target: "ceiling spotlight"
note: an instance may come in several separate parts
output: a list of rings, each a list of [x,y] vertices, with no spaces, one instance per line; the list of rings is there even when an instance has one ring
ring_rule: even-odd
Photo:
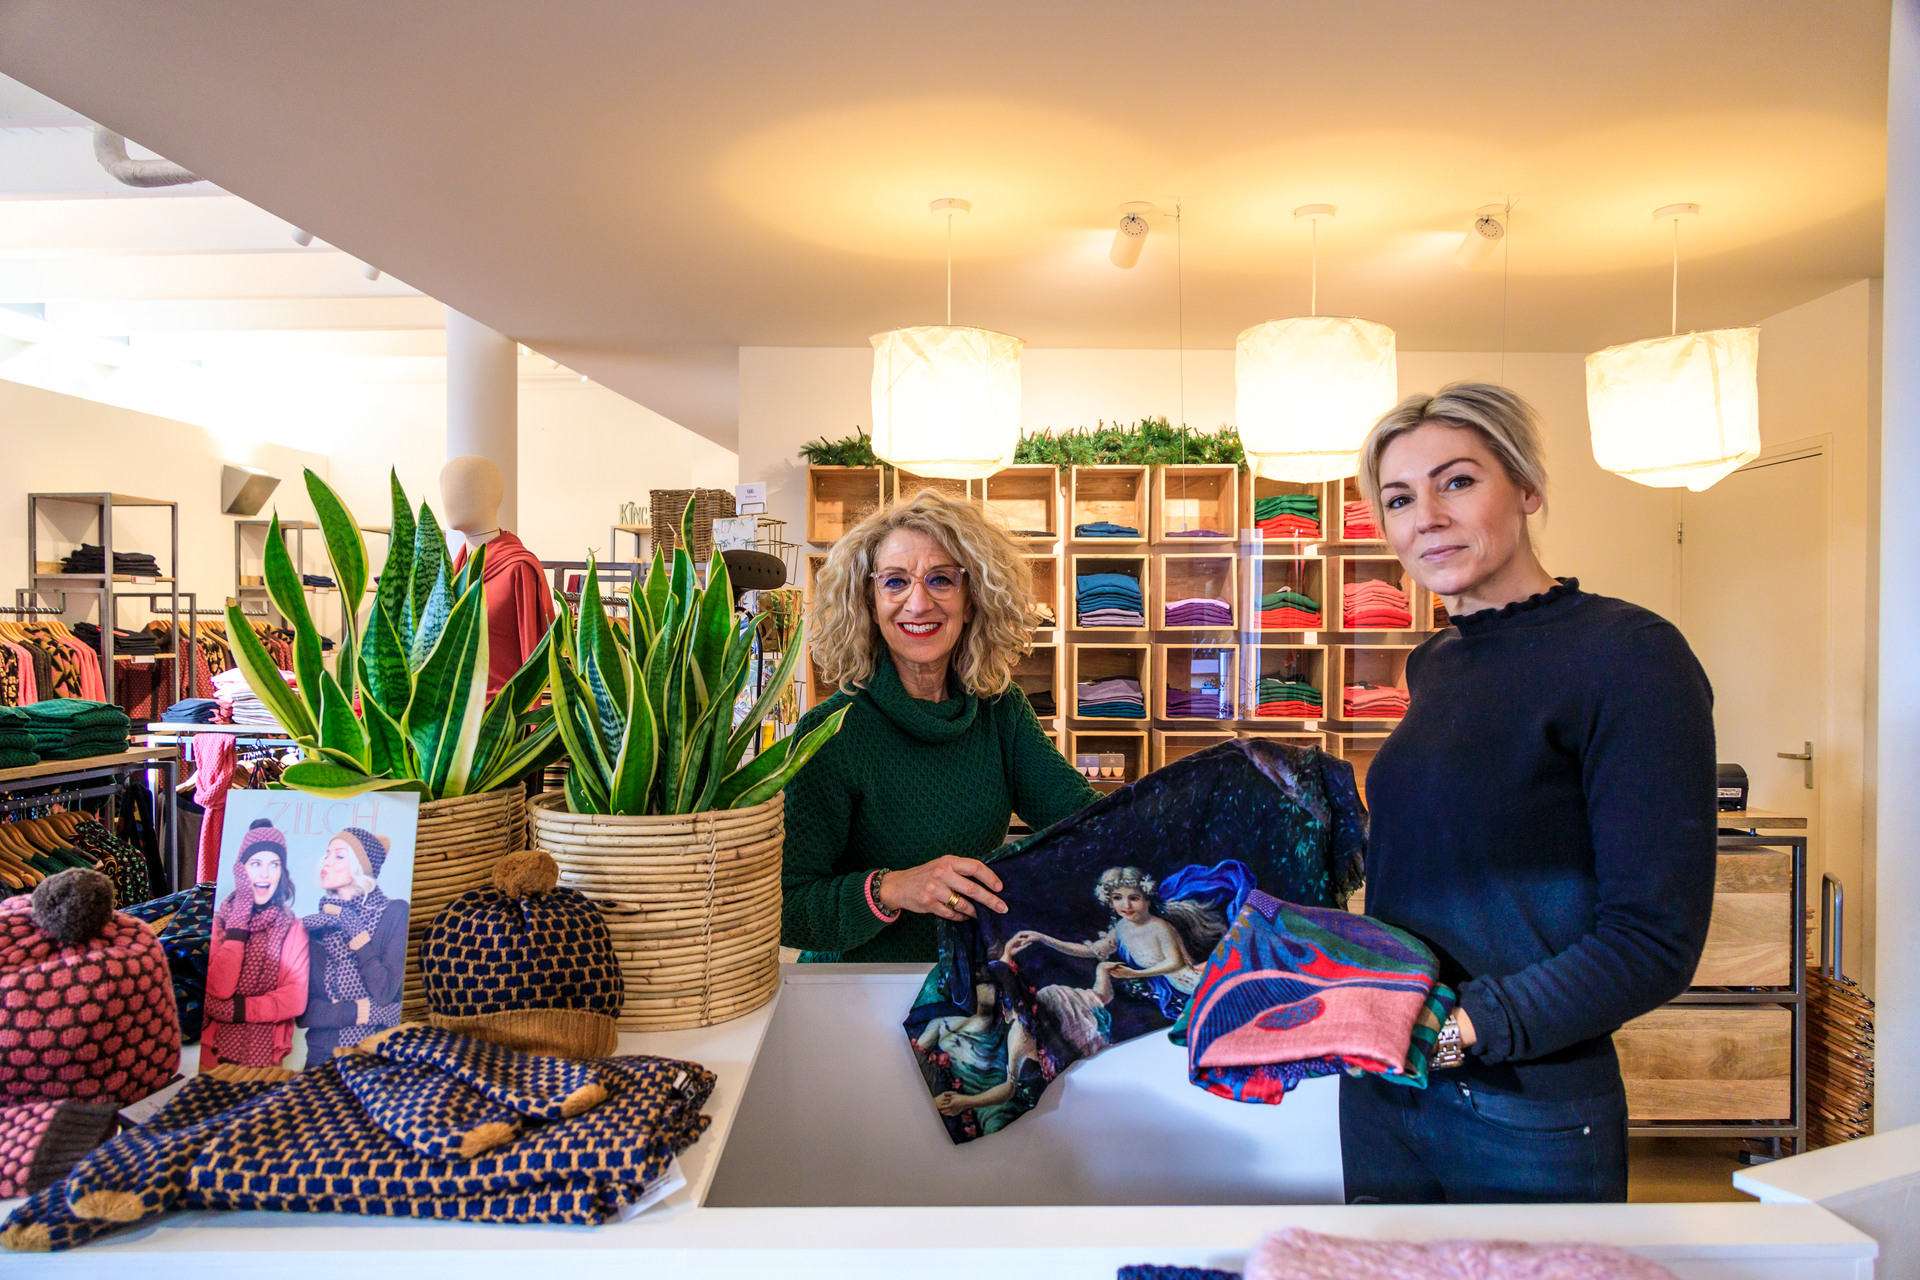
[[[1130,269],[1138,263],[1150,227],[1145,215],[1155,211],[1151,202],[1136,201],[1123,204],[1120,208],[1121,216],[1109,254],[1110,260],[1117,268]]]
[[[1455,253],[1456,262],[1464,269],[1471,269],[1491,256],[1506,234],[1505,218],[1507,214],[1506,205],[1490,205],[1481,207]]]
[[[582,383],[590,381],[588,375],[582,374],[579,375],[579,379]]]
[[[315,241],[312,233],[295,227],[291,233],[291,240],[297,245],[304,248],[309,246]]]
[[[376,281],[381,278],[382,272],[377,268],[371,265],[363,265],[361,273],[368,281]]]

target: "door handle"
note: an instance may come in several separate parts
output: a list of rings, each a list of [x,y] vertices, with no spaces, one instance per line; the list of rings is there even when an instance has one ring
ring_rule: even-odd
[[[1804,765],[1804,785],[1806,789],[1813,789],[1814,785],[1813,774],[1813,763],[1814,757],[1813,744],[1809,741],[1804,743],[1804,753],[1788,753],[1780,752],[1776,753],[1777,757],[1783,759],[1801,761]]]

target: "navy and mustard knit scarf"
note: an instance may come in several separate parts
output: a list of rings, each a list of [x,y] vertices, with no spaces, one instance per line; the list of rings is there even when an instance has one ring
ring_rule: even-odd
[[[322,898],[320,911],[301,919],[311,938],[317,941],[324,960],[321,970],[321,993],[331,1002],[353,1002],[370,996],[357,964],[350,940],[364,932],[371,940],[390,901],[378,886],[367,893],[348,898],[329,890]],[[361,1028],[380,1028],[396,1025],[400,1017],[400,1003],[371,1005],[367,1021],[354,1024]]]

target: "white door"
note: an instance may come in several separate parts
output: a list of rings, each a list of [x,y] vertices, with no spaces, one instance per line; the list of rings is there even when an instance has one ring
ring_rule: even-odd
[[[1750,779],[1749,806],[1809,818],[1809,896],[1816,896],[1823,856],[1821,793],[1826,723],[1828,583],[1828,463],[1824,452],[1814,448],[1757,460],[1704,492],[1683,494],[1679,624],[1713,684],[1719,761],[1743,765]],[[1812,744],[1811,790],[1807,765],[1779,754],[1804,752]]]

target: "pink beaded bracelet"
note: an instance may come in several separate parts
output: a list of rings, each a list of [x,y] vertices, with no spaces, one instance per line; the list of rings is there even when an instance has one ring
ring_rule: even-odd
[[[864,891],[867,904],[875,916],[884,922],[891,923],[899,919],[901,913],[897,910],[890,913],[881,906],[875,894],[876,881],[885,874],[885,869],[877,869],[870,872],[864,883]]]

